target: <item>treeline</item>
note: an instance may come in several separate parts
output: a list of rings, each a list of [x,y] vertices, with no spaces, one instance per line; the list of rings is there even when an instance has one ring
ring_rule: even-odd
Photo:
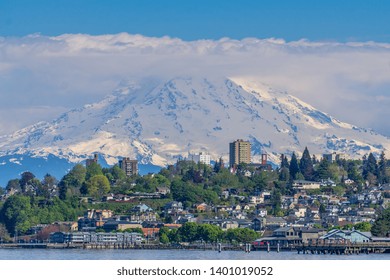
[[[18,194],[9,197],[2,206],[0,212],[0,221],[5,227],[9,234],[15,235],[16,234],[25,234],[30,228],[39,224],[49,224],[58,221],[76,221],[78,216],[82,215],[86,208],[76,197],[64,201],[56,197],[53,198],[49,201],[42,197],[33,196],[29,196]]]
[[[281,166],[279,172],[279,179],[282,181],[296,180],[301,179],[318,181],[322,179],[331,179],[342,184],[342,179],[352,179],[357,185],[361,185],[367,181],[370,185],[390,183],[389,161],[385,157],[384,152],[380,153],[378,161],[372,153],[362,158],[362,160],[349,160],[338,158],[333,162],[328,161],[325,157],[319,160],[314,156],[310,156],[309,150],[306,147],[301,157],[299,160],[293,151],[290,162],[283,154],[281,157]]]
[[[162,227],[159,232],[159,239],[161,243],[166,244],[170,243],[189,242],[201,242],[212,243],[219,242],[240,243],[244,243],[251,242],[258,238],[259,234],[252,229],[244,228],[238,228],[230,229],[223,231],[219,226],[208,224],[199,224],[191,222],[187,222],[181,227],[177,229],[170,229],[166,227]]]

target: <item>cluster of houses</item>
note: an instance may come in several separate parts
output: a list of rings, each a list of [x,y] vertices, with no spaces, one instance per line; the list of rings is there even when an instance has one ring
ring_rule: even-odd
[[[263,237],[256,242],[260,245],[265,244],[289,246],[315,239],[331,239],[343,237],[353,241],[365,242],[374,240],[370,233],[362,233],[358,231],[331,231],[327,233],[324,229],[331,226],[340,226],[351,225],[361,222],[373,223],[376,218],[376,212],[372,205],[380,205],[385,208],[389,202],[386,193],[390,193],[390,186],[386,186],[372,188],[359,194],[348,197],[341,197],[333,195],[309,195],[304,190],[293,195],[281,197],[281,208],[287,215],[280,217],[273,216],[268,213],[272,208],[270,192],[264,191],[255,196],[243,197],[235,205],[209,205],[205,203],[196,204],[189,209],[185,209],[182,203],[177,201],[171,201],[158,211],[145,204],[140,203],[132,208],[127,215],[116,215],[110,210],[88,210],[83,217],[79,218],[77,224],[73,229],[79,231],[70,233],[59,238],[57,233],[50,239],[54,242],[81,242],[75,240],[81,240],[85,243],[106,240],[115,240],[119,242],[127,237],[109,232],[124,232],[138,229],[138,241],[143,240],[153,241],[157,240],[160,227],[177,228],[187,222],[206,223],[216,225],[225,230],[237,228],[249,228],[261,233]],[[236,195],[227,190],[221,194],[227,198]],[[170,224],[165,222],[169,216]],[[104,231],[96,233],[97,228]],[[198,215],[201,213],[207,213],[207,215]]]

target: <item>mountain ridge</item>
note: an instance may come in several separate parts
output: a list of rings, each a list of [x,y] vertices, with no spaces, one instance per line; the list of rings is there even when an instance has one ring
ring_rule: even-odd
[[[285,92],[275,90],[268,86],[258,82],[236,77],[177,77],[163,81],[156,78],[147,78],[140,81],[123,83],[120,87],[101,101],[68,111],[51,122],[40,122],[17,131],[11,135],[0,136],[0,156],[29,154],[33,157],[47,157],[51,155],[76,163],[84,160],[94,153],[99,153],[109,165],[116,163],[119,157],[128,157],[137,158],[141,163],[163,166],[174,162],[179,158],[185,157],[188,152],[208,151],[215,159],[221,156],[227,159],[228,151],[228,143],[239,138],[249,140],[252,144],[253,161],[259,160],[260,153],[267,153],[271,161],[277,163],[280,153],[289,154],[301,151],[307,146],[312,154],[319,154],[335,152],[344,153],[353,158],[358,158],[370,152],[377,154],[390,149],[390,139],[373,131],[342,122]]]

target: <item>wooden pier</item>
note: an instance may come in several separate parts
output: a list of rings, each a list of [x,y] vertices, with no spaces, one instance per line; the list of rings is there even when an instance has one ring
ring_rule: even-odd
[[[390,253],[390,242],[367,242],[363,243],[345,243],[311,244],[302,244],[296,247],[298,254],[302,253],[303,254],[334,254],[338,255],[345,254],[343,255],[360,254],[383,253]]]

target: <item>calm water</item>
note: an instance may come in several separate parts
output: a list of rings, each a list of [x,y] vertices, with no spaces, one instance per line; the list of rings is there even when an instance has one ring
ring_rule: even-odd
[[[94,250],[90,249],[86,250],[82,249],[0,249],[0,260],[236,260],[326,260],[390,260],[390,254],[372,254],[368,255],[364,254],[356,255],[327,255],[297,254],[297,252],[276,252],[256,251],[248,253],[237,251],[226,251],[219,253],[217,251],[163,250]]]

